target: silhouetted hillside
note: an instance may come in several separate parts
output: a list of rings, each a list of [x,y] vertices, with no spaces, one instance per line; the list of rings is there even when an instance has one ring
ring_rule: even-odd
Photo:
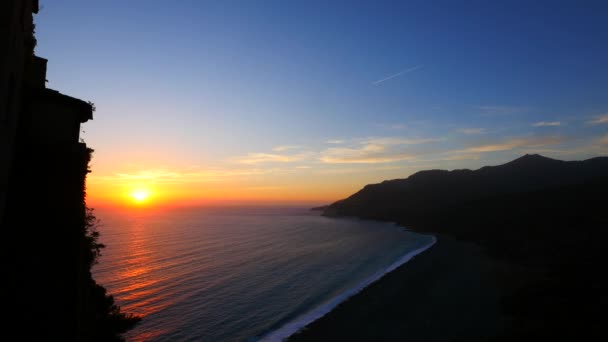
[[[513,317],[513,325],[506,335],[497,340],[511,340],[584,339],[602,331],[603,322],[599,319],[608,302],[604,289],[608,288],[608,282],[597,274],[603,269],[604,251],[608,242],[608,215],[606,195],[608,191],[608,158],[600,157],[582,161],[560,161],[536,155],[527,155],[502,165],[472,170],[441,171],[435,170],[418,172],[406,179],[393,180],[367,186],[348,198],[330,205],[323,213],[330,216],[348,216],[396,222],[416,231],[444,233],[465,240],[478,242],[490,255],[524,266],[529,271],[523,279],[513,279],[514,283],[527,285],[513,285],[503,304],[504,313]]]
[[[608,174],[608,157],[600,157],[582,161],[562,161],[548,158],[538,155],[526,155],[508,163],[497,166],[487,166],[474,171],[465,169],[452,171],[438,170],[420,171],[405,179],[388,180],[378,184],[368,185],[358,192],[346,199],[330,204],[324,213],[329,216],[353,216],[369,218],[388,219],[401,218],[408,215],[415,217],[422,215],[429,211],[435,211],[444,206],[457,205],[470,201],[487,197],[539,190],[568,185],[581,184]]]

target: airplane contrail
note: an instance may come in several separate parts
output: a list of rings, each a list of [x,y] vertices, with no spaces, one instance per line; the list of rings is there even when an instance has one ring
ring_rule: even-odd
[[[419,65],[406,69],[394,74],[382,79],[375,81],[370,84],[374,85],[377,85],[383,82],[402,75],[416,70],[422,67],[422,65]]]

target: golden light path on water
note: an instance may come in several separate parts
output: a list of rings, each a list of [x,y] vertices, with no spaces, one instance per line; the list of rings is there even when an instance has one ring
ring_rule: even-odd
[[[146,317],[171,305],[171,296],[155,288],[159,284],[167,277],[158,272],[153,272],[161,265],[153,266],[151,254],[156,252],[149,249],[154,245],[149,231],[146,231],[145,223],[140,217],[134,216],[129,225],[125,227],[126,232],[130,237],[122,243],[117,241],[111,246],[117,250],[111,253],[119,255],[124,266],[113,272],[102,273],[106,276],[96,280],[114,290],[109,292],[120,300],[122,304],[121,308],[123,312],[131,313],[142,317]],[[167,329],[157,329],[132,336],[131,341],[148,341],[164,333]],[[143,201],[145,196],[140,193],[134,192],[133,197],[136,201]],[[136,196],[143,196],[140,200]],[[113,287],[119,283],[120,287]]]
[[[217,340],[243,340],[268,333],[329,301],[334,300],[395,262],[406,253],[428,243],[430,238],[406,231],[391,224],[352,220],[328,219],[305,208],[221,208],[155,209],[140,207],[121,210],[99,210],[101,242],[107,245],[99,263],[93,270],[95,279],[113,295],[124,312],[143,316],[142,322],[125,336],[130,341]]]

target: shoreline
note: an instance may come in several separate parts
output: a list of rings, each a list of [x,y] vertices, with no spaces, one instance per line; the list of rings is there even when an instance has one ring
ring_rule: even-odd
[[[433,247],[437,241],[437,237],[429,234],[415,233],[421,235],[429,235],[432,239],[430,243],[411,251],[407,252],[391,264],[373,274],[356,285],[328,301],[296,318],[296,319],[271,332],[260,337],[258,341],[265,342],[278,342],[287,340],[291,337],[331,312],[342,304],[363,291],[370,286],[380,281],[387,275],[411,261],[415,257]]]
[[[501,334],[508,322],[500,307],[500,301],[504,294],[501,281],[513,272],[512,265],[492,258],[484,253],[478,245],[440,234],[435,234],[436,242],[426,253],[420,253],[414,261],[404,263],[338,305],[331,311],[288,337],[286,341],[372,340],[442,341],[458,339],[465,340],[484,340]]]

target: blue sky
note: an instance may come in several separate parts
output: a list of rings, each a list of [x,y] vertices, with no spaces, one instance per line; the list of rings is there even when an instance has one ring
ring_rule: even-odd
[[[191,183],[220,192],[228,183],[277,201],[297,199],[284,193],[297,192],[306,200],[338,199],[370,182],[406,176],[423,168],[471,168],[504,162],[528,152],[564,159],[580,159],[608,153],[608,3],[604,1],[112,1],[44,1],[37,17],[38,55],[49,59],[48,87],[96,103],[95,120],[86,124],[84,138],[96,151],[92,183],[104,184],[146,179],[158,185],[192,177]]]

